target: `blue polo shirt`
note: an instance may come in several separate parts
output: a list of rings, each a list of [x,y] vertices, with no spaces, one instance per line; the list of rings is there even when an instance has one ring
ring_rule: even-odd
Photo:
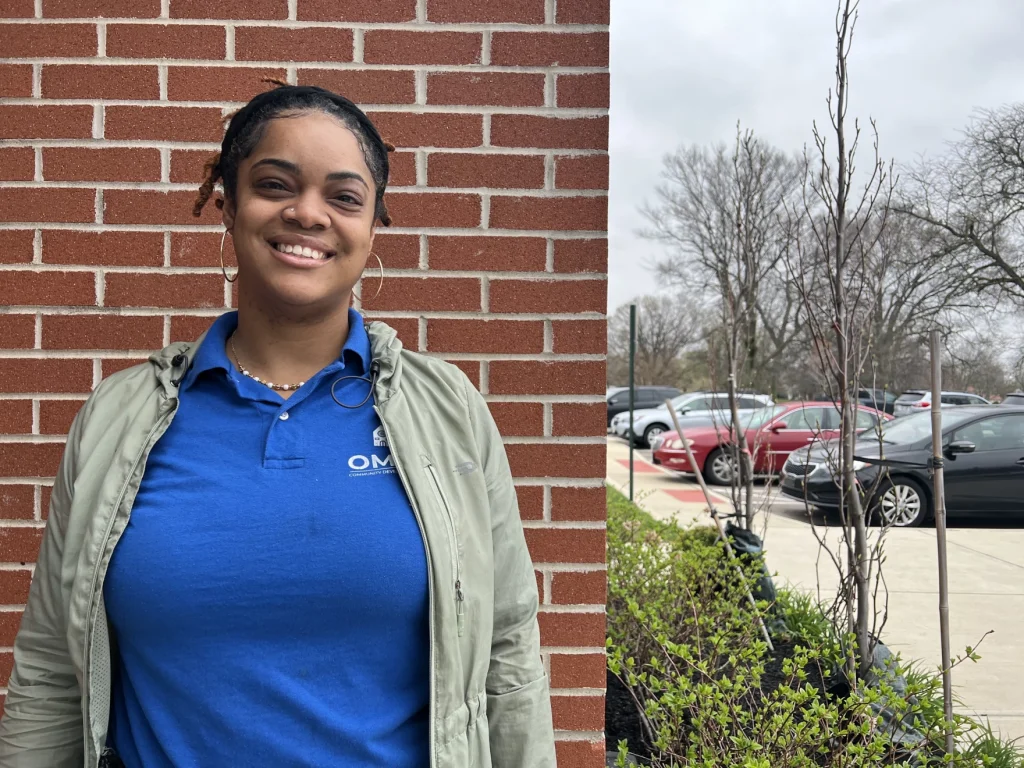
[[[181,384],[178,414],[151,452],[127,528],[116,546],[103,588],[117,651],[108,742],[130,768],[345,766],[422,768],[428,761],[429,659],[427,566],[421,533],[393,465],[372,398],[355,411],[340,407],[331,396],[331,384],[343,376],[363,376],[369,371],[370,343],[360,315],[351,310],[349,335],[340,358],[319,372],[287,400],[236,371],[225,354],[225,341],[237,325],[237,313],[227,313],[215,321]],[[355,405],[368,394],[368,382],[348,379],[334,388],[339,401]]]

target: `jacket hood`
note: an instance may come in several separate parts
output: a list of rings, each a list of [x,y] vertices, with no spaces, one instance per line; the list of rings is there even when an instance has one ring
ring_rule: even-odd
[[[401,351],[403,346],[395,330],[384,322],[373,320],[366,322],[366,329],[370,340],[372,365],[379,364],[378,386],[386,393],[385,399],[391,396],[399,386],[401,375]],[[198,350],[207,335],[205,331],[195,342],[175,342],[149,356],[148,361],[154,365],[156,375],[167,395],[173,395],[177,385],[191,366]]]

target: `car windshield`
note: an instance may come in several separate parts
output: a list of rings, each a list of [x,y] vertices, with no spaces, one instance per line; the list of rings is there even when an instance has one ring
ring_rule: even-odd
[[[746,429],[757,428],[771,420],[782,414],[787,410],[787,406],[782,405],[772,407],[768,407],[755,411],[746,422]]]
[[[902,445],[912,444],[925,439],[931,435],[931,414],[928,410],[886,423],[881,427],[881,438],[883,442],[888,443]],[[959,412],[955,410],[943,410],[942,425],[944,430],[971,418],[974,414]]]

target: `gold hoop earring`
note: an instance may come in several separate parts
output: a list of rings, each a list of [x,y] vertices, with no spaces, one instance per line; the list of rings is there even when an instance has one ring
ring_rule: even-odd
[[[229,283],[233,283],[237,281],[238,277],[238,273],[236,272],[234,279],[229,278],[225,267],[223,253],[226,238],[229,233],[226,228],[223,234],[220,245],[220,266],[225,280]]]
[[[372,252],[371,253],[377,260],[379,265],[380,275],[380,282],[377,290],[372,299],[376,299],[379,295],[383,286],[384,278],[384,268],[381,260],[379,256]]]

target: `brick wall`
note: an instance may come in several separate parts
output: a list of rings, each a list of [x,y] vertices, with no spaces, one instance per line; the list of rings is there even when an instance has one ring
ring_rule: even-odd
[[[455,361],[485,393],[507,443],[542,598],[541,630],[553,685],[560,766],[603,765],[604,433],[608,67],[607,0],[0,0],[0,562],[0,679],[6,683],[12,644],[48,505],[48,493],[71,419],[91,386],[172,340],[192,339],[233,301],[217,267],[218,213],[211,205],[197,223],[190,212],[203,161],[218,145],[222,114],[250,96],[266,76],[336,89],[364,105],[389,139],[398,146],[389,203],[396,225],[376,240],[389,277],[366,313],[392,322],[407,347]]]

